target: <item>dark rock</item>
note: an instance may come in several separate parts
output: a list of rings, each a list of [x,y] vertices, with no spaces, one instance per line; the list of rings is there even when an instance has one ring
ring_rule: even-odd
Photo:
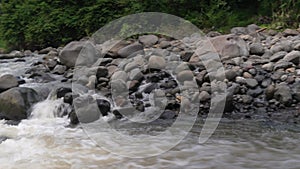
[[[108,69],[107,68],[103,66],[99,66],[97,70],[96,77],[98,78],[103,77],[107,77],[108,75]]]
[[[183,60],[181,61],[188,62],[189,61],[191,57],[194,53],[193,51],[183,51],[182,53],[181,51],[180,58]]]
[[[110,106],[110,102],[106,100],[102,99],[97,99],[96,102],[97,100],[97,104],[100,111],[103,116],[107,116],[108,114],[109,111],[110,113],[110,108],[111,108]]]
[[[69,115],[70,121],[70,123],[71,125],[75,125],[79,124],[79,121],[77,116],[74,110],[72,111],[71,111]]]
[[[118,55],[123,58],[125,58],[136,53],[144,51],[143,50],[143,46],[141,44],[137,43],[133,43],[133,44],[127,46],[123,48],[118,51]]]
[[[169,119],[175,119],[177,115],[176,112],[175,112],[171,110],[165,110],[160,116],[159,118],[162,119],[166,120]]]
[[[253,97],[256,97],[263,93],[263,90],[259,87],[258,87],[254,89],[250,89],[247,91],[247,95],[249,95]]]
[[[36,103],[42,100],[42,99],[35,90],[34,90],[30,88],[19,87],[15,87],[15,88],[10,89],[0,94],[0,118],[2,119],[6,119],[18,121],[24,119],[26,119],[30,114],[30,110],[31,106]]]
[[[143,91],[144,93],[148,93],[148,94],[152,92],[153,90],[158,88],[158,84],[156,83],[152,83],[150,84],[146,87],[145,88]]]
[[[0,79],[0,92],[2,92],[11,88],[16,87],[19,85],[18,80],[17,78],[12,75],[8,74],[1,76]]]
[[[143,101],[137,101],[136,105],[135,106],[136,110],[141,111],[139,112],[144,112],[145,111],[145,107]]]
[[[57,98],[62,98],[63,97],[68,93],[72,93],[72,89],[71,88],[61,87],[56,90],[56,94]]]
[[[73,104],[73,95],[70,91],[70,93],[66,93],[64,96],[64,103],[67,103],[71,105]]]

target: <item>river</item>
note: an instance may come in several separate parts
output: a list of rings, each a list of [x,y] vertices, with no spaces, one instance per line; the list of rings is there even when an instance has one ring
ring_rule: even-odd
[[[256,168],[289,169],[298,169],[300,165],[300,127],[296,125],[289,125],[267,121],[247,120],[231,120],[223,119],[211,138],[204,144],[198,144],[199,135],[201,131],[201,120],[197,121],[192,129],[186,137],[177,145],[170,150],[156,156],[144,158],[133,158],[125,157],[106,151],[93,141],[80,126],[74,128],[68,127],[69,121],[67,117],[59,118],[54,116],[52,111],[54,107],[62,102],[62,100],[47,100],[38,103],[33,110],[31,118],[22,121],[17,125],[8,125],[5,120],[0,120],[0,138],[8,138],[0,143],[0,169],[28,169],[32,168],[55,169],[75,169],[122,168],[127,169],[136,168],[166,168],[179,169],[183,168],[194,169],[205,169],[209,168],[224,169]],[[12,62],[6,63],[0,63],[0,75],[7,73],[19,74],[21,68],[27,67],[30,61],[16,64]],[[138,134],[134,132],[137,128],[126,128],[124,132],[133,133],[131,137],[138,137]],[[155,130],[151,131],[151,125],[148,129],[138,128],[145,133],[150,132],[160,132]],[[134,150],[135,147],[131,147],[125,141],[122,148]],[[158,148],[149,144],[149,147],[145,147],[145,150]],[[160,138],[163,143],[166,138]],[[113,141],[110,146],[116,146]]]

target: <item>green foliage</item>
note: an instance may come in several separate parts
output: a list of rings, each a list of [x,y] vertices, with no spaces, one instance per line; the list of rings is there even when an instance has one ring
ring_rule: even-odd
[[[91,35],[100,28],[111,21],[126,15],[141,12],[163,12],[175,15],[186,19],[205,31],[216,30],[223,32],[227,32],[232,26],[245,26],[253,22],[259,24],[287,27],[289,26],[298,27],[300,19],[300,0],[275,0],[271,1],[267,0],[142,0],[121,0],[117,1],[105,0],[91,0],[93,1],[80,0],[2,0],[0,4],[0,37],[5,43],[0,41],[1,48],[5,45],[10,49],[40,49],[49,46],[57,47],[65,44],[73,40],[77,40]],[[122,30],[124,35],[128,34],[129,29],[129,25],[122,25]]]

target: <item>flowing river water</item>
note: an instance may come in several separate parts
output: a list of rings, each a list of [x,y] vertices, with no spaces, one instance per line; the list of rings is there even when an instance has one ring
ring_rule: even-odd
[[[162,154],[156,156],[144,158],[132,158],[120,156],[116,154],[108,152],[103,149],[87,136],[84,130],[79,126],[74,128],[68,127],[69,121],[66,117],[60,118],[53,116],[53,109],[63,100],[53,100],[49,99],[39,103],[32,109],[32,118],[21,121],[18,125],[8,125],[5,120],[0,120],[0,138],[8,138],[0,143],[0,169],[17,169],[21,168],[26,169],[32,168],[55,169],[110,168],[185,168],[205,169],[208,168],[225,169],[258,168],[298,169],[300,165],[300,127],[296,125],[289,125],[267,121],[241,120],[229,120],[223,119],[212,137],[204,144],[199,144],[198,139],[201,129],[202,124],[199,119],[187,136],[176,146],[170,150]],[[9,62],[7,63],[0,63],[0,75],[7,73],[11,73],[15,75],[20,75],[23,69],[29,66],[29,62],[32,62],[32,58],[27,58],[28,62],[20,63]],[[151,125],[148,129],[138,128],[125,128],[125,132],[131,133],[135,130],[151,131]],[[145,150],[159,148],[149,144],[149,147],[145,147]],[[125,149],[133,149],[136,147],[126,147],[126,141],[123,145]],[[161,142],[165,142],[167,139],[161,137]],[[117,146],[112,141],[110,146]]]

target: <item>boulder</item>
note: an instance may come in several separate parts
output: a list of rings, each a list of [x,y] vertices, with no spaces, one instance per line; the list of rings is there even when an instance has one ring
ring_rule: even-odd
[[[2,92],[11,88],[16,87],[20,84],[18,84],[18,79],[12,75],[8,74],[1,76],[0,79],[0,92]]]
[[[59,58],[61,63],[69,67],[74,67],[76,63],[76,65],[81,65],[90,66],[96,62],[97,61],[100,54],[99,53],[91,42],[87,41],[73,41],[66,45],[59,54]],[[78,57],[79,55],[80,53],[80,57]]]
[[[110,107],[111,109],[110,104],[110,102],[104,99],[97,99],[96,101],[99,109],[102,115],[104,116],[108,115],[108,112],[110,112]]]
[[[234,57],[248,56],[249,54],[249,48],[245,41],[238,36],[230,34],[231,35],[224,35],[211,38],[211,42],[216,50],[221,56],[222,57],[226,57],[227,59],[236,58]]]
[[[96,100],[91,97],[93,96],[80,96],[82,97],[78,97],[72,101],[75,109],[75,112],[79,122],[84,123],[90,123],[95,121],[99,119],[100,117],[101,112],[99,111]],[[76,120],[75,115],[71,115],[73,116],[71,117],[75,119],[74,121],[76,121]]]
[[[36,91],[30,88],[18,87],[16,87],[8,90],[0,94],[0,119],[5,119],[18,121],[24,119],[26,119],[30,114],[30,109],[33,105],[34,104],[42,100],[42,98],[38,95]]]

